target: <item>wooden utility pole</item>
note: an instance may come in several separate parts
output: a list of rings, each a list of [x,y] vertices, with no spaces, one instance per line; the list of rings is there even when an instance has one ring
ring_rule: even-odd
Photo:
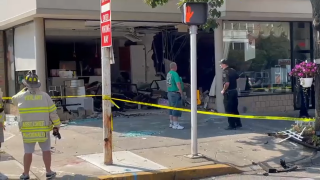
[[[106,48],[102,48],[102,54],[101,52],[102,58],[102,88],[103,100],[102,104],[103,110],[103,128],[104,148],[104,164],[109,165],[113,163],[112,156],[112,133],[111,122],[112,118],[111,105],[111,101],[105,99],[108,97],[111,97],[111,75],[110,71],[111,71],[110,65],[111,55],[111,50],[109,50],[113,47],[104,47]]]
[[[102,79],[102,97],[103,103],[102,101],[103,117],[103,128],[104,150],[103,148],[104,156],[104,164],[109,165],[113,164],[112,155],[112,127],[111,119],[112,121],[111,105],[111,101],[107,99],[111,97],[111,68],[110,66],[113,55],[111,55],[112,42],[111,15],[111,0],[101,0],[101,29],[100,27],[101,35],[101,57]]]

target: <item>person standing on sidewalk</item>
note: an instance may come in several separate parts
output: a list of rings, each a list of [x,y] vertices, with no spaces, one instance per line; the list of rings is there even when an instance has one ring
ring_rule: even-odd
[[[4,125],[6,118],[6,116],[4,112],[4,100],[3,102],[1,95],[0,97],[0,150],[1,150],[1,146],[4,141],[4,137],[5,123]],[[0,152],[1,154],[1,151]]]
[[[224,104],[225,110],[227,114],[232,114],[239,115],[238,106],[238,97],[237,84],[237,80],[239,76],[236,71],[232,68],[229,67],[228,62],[227,60],[223,59],[222,59],[220,63],[220,66],[223,70],[223,88],[221,92],[224,96]],[[228,121],[229,125],[226,129],[227,130],[234,130],[243,126],[242,125],[240,118],[230,117],[228,117]]]
[[[167,85],[167,89],[168,93],[167,94],[169,102],[170,107],[181,108],[182,106],[183,88],[183,84],[181,79],[177,72],[177,65],[175,62],[171,62],[173,63],[170,63],[170,70],[167,75],[166,79]],[[174,129],[178,129],[180,130],[185,128],[178,123],[178,118],[181,117],[182,113],[181,111],[173,110],[169,110],[170,122],[169,128],[170,127]]]
[[[50,131],[55,127],[59,128],[61,123],[56,111],[56,107],[52,100],[48,94],[39,90],[41,84],[39,81],[37,76],[34,71],[30,71],[22,81],[22,82],[27,87],[11,98],[14,105],[18,107],[19,113],[20,115],[19,128],[22,134],[24,149],[24,171],[20,178],[20,179],[25,180],[30,179],[29,173],[32,160],[32,154],[35,149],[35,144],[38,143],[42,151],[43,159],[45,165],[46,171],[46,178],[51,179],[55,177],[56,173],[51,170],[51,150]]]

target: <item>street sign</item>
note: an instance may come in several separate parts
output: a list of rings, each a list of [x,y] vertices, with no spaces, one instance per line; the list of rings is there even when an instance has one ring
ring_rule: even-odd
[[[111,47],[112,45],[112,37],[111,20],[111,0],[101,0],[101,18],[100,16],[101,22],[100,30],[101,32],[101,46],[102,48],[107,47]]]
[[[208,7],[207,3],[195,2],[187,2],[182,6],[183,18],[183,23],[189,25],[202,25],[206,23],[207,21]]]

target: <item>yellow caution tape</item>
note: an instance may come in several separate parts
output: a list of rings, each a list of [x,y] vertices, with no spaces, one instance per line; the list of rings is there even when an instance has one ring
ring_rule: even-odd
[[[213,112],[203,111],[198,111],[196,112],[200,114],[213,115],[227,117],[236,117],[250,119],[258,119],[277,120],[282,120],[295,121],[312,122],[316,120],[313,118],[301,118],[289,117],[271,116],[263,116],[245,115],[238,115],[222,113]],[[149,103],[140,102],[136,101],[126,100],[116,98],[112,98],[113,100],[125,102],[130,103],[139,104],[149,106],[156,107],[164,109],[175,110],[187,112],[191,112],[191,110],[189,109],[182,108],[178,108],[162,105],[155,104]],[[107,96],[106,99],[108,99]]]
[[[2,97],[3,100],[11,100],[13,98],[9,97]]]
[[[98,97],[103,95],[82,95],[80,96],[51,96],[51,99],[58,99],[73,98],[88,97]],[[108,100],[115,106],[119,109],[121,108],[110,98],[108,98],[103,100]],[[2,97],[3,100],[10,100],[13,98],[11,97]]]
[[[225,117],[234,117],[250,119],[257,119],[276,120],[280,120],[295,121],[312,122],[316,120],[313,118],[299,118],[291,117],[271,116],[264,116],[244,115],[238,115],[222,113],[213,112],[205,111],[198,111],[196,112],[200,114],[213,115]],[[117,98],[113,98],[109,96],[105,95],[104,94],[102,100],[108,100],[118,108],[120,108],[114,101],[114,100],[129,103],[138,104],[142,105],[155,107],[165,109],[182,111],[187,112],[191,112],[191,110],[189,109],[181,108],[177,108],[163,105],[148,103],[121,99]],[[53,96],[50,98],[55,99],[68,98],[87,97],[92,97],[103,96],[101,95],[84,95],[82,96]],[[2,99],[8,100],[13,99],[10,97],[3,97]]]

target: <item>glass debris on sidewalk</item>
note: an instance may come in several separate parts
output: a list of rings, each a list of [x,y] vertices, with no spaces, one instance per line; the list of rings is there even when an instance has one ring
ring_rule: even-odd
[[[142,137],[155,135],[160,134],[160,132],[152,131],[129,131],[131,132],[124,133],[121,135],[119,136],[122,137]]]

